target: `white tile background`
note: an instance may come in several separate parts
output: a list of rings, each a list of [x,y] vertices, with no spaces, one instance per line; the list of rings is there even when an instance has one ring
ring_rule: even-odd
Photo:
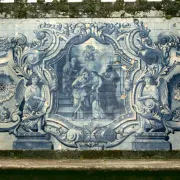
[[[39,24],[46,22],[46,23],[50,23],[54,24],[59,23],[69,23],[74,22],[72,23],[83,22],[85,23],[90,22],[108,22],[112,23],[121,22],[127,22],[131,23],[133,22],[133,18],[129,18],[123,19],[119,18],[97,19],[84,18],[74,19],[73,20],[69,18],[54,19],[50,19],[46,18],[47,19],[0,19],[0,35],[1,37],[8,36],[15,36],[16,33],[20,33],[24,34],[27,38],[30,43],[35,37],[35,34],[32,32],[37,29]],[[149,29],[151,29],[150,36],[153,40],[154,41],[158,40],[157,39],[157,35],[161,32],[166,31],[170,31],[180,36],[180,18],[173,18],[169,20],[168,20],[164,18],[138,18],[139,20],[144,22]],[[9,133],[5,132],[6,133],[2,132],[0,134],[0,150],[11,149],[12,149],[12,144],[15,139],[16,139],[13,135],[9,135]],[[132,148],[132,142],[134,137],[130,135],[130,137],[126,139],[123,143],[113,149],[131,150]],[[172,142],[172,148],[175,149],[180,149],[180,143],[176,143],[179,142],[179,136],[180,132],[176,132],[178,133],[172,134],[170,136],[170,140],[168,141]],[[55,143],[54,147],[56,148],[54,149],[67,149],[54,138],[53,137],[51,141]]]

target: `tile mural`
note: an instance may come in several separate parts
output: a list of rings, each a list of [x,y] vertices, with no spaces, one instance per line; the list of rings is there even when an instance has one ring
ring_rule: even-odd
[[[0,34],[0,135],[1,149],[28,149],[37,150],[41,149],[78,150],[107,150],[111,149],[124,150],[168,150],[180,148],[179,134],[180,126],[180,42],[178,18],[169,20],[147,18],[147,19],[61,19],[46,19],[10,20],[3,19],[1,23]]]

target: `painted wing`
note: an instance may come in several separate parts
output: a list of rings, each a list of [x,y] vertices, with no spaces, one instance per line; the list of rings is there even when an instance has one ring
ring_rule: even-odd
[[[16,103],[18,103],[20,105],[24,98],[25,90],[24,80],[22,79],[21,79],[17,86],[16,91],[15,97],[16,99]]]
[[[159,88],[158,86],[160,94],[161,105],[164,107],[166,106],[169,107],[168,96],[168,90],[167,83],[164,79],[160,78],[159,81]]]

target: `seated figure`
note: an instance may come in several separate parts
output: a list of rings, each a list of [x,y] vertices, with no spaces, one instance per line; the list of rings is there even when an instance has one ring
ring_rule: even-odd
[[[164,126],[163,120],[166,114],[170,114],[171,113],[168,107],[167,98],[167,90],[165,84],[162,84],[165,86],[161,86],[162,82],[157,83],[157,82],[154,77],[150,74],[146,74],[139,82],[137,86],[136,102],[134,107],[135,111],[139,114],[140,125],[140,129],[137,133],[158,131],[164,131],[165,127]]]
[[[43,122],[43,118],[41,117],[38,118],[37,112],[38,113],[42,110],[44,106],[45,100],[41,95],[41,90],[39,86],[38,85],[39,77],[35,74],[34,73],[31,77],[31,85],[28,86],[25,91],[25,103],[23,111],[23,120],[21,124],[24,130],[28,131],[29,132],[33,132],[36,128],[39,133],[44,134],[44,131],[42,130]]]

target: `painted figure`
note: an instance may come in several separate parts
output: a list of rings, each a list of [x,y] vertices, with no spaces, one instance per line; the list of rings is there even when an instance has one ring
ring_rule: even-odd
[[[34,118],[32,117],[37,115],[35,114],[40,111],[41,111],[44,106],[45,100],[41,95],[41,90],[38,84],[39,80],[39,77],[35,74],[34,73],[31,77],[31,85],[30,85],[26,88],[25,95],[25,103],[23,113],[23,120],[21,126],[22,124],[23,129],[30,132],[34,131],[36,128],[38,132],[43,134],[44,132],[42,129],[43,122],[43,118],[42,117],[38,118]]]
[[[171,114],[169,107],[168,109],[167,96],[168,93],[165,84],[163,84],[163,90],[160,85],[161,83],[160,81],[158,85],[157,83],[152,75],[147,73],[139,82],[137,93],[137,102],[135,106],[136,113],[137,111],[140,116],[139,118],[140,120],[140,128],[137,133],[149,132],[158,131],[164,131],[163,129],[165,128],[163,122],[163,120],[168,120]]]
[[[67,62],[64,67],[63,70],[63,92],[67,97],[71,97],[72,95],[72,84],[74,81],[79,75],[82,68],[79,62],[76,57],[73,57],[70,62]]]
[[[87,95],[88,95],[88,87],[89,83],[88,74],[89,73],[85,72],[80,76],[78,76],[76,80],[72,83],[73,91],[74,107],[74,119],[79,118],[84,118],[84,113],[86,109],[90,107],[90,104],[89,99]]]
[[[104,82],[104,90],[106,102],[106,113],[110,115],[111,117],[113,114],[114,109],[118,108],[118,102],[116,97],[116,93],[117,83],[119,82],[120,78],[116,71],[113,69],[112,65],[107,65],[106,70],[102,75]]]
[[[102,93],[101,88],[103,84],[103,80],[102,78],[96,71],[92,71],[91,73],[92,79],[91,78],[92,88],[91,92],[92,96],[91,94],[92,100],[92,118],[95,119],[102,119],[106,117],[106,116],[102,108],[103,102],[103,98],[102,100],[101,95]]]
[[[91,45],[87,45],[86,48],[86,50],[84,52],[85,56],[85,60],[88,61],[95,61],[95,55],[97,52],[95,48],[93,48],[95,47]]]

